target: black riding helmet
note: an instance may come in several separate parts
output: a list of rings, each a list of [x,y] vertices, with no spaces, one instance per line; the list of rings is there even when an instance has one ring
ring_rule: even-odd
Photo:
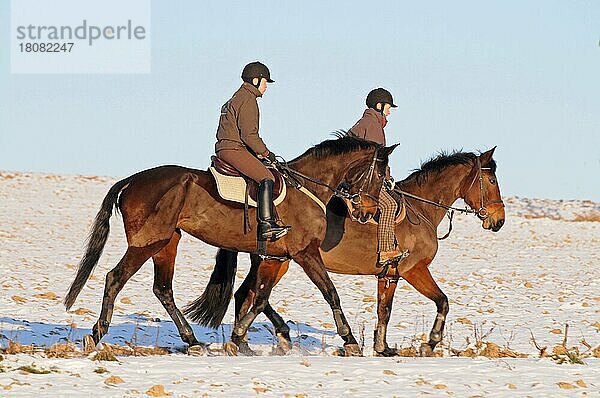
[[[374,109],[382,113],[383,109],[378,110],[376,108],[377,103],[386,104],[390,104],[391,107],[395,108],[398,106],[393,103],[393,98],[390,92],[383,88],[376,88],[369,92],[366,98],[366,105],[370,108]]]
[[[260,84],[260,79],[265,78],[269,84],[275,82],[270,77],[270,72],[266,65],[265,65],[257,61],[247,64],[244,68],[241,76],[243,81],[252,84],[252,80],[255,78],[259,78],[259,86]]]

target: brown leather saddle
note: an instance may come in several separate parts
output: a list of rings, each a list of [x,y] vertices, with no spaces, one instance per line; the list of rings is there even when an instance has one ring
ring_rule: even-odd
[[[248,197],[255,203],[257,199],[258,185],[259,184],[240,173],[235,167],[214,155],[211,158],[211,165],[217,172],[226,176],[243,178],[246,182],[248,189]],[[285,181],[281,173],[274,168],[268,168],[275,177],[275,182],[273,192],[273,199],[275,200],[279,198],[285,188]]]

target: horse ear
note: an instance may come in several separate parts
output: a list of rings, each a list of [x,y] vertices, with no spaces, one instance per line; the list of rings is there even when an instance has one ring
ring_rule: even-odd
[[[382,152],[385,156],[389,156],[394,150],[398,145],[400,145],[401,144],[397,143],[390,146],[382,148]]]
[[[480,155],[480,160],[482,164],[487,164],[491,161],[495,150],[497,146],[494,146],[493,148],[485,152]]]

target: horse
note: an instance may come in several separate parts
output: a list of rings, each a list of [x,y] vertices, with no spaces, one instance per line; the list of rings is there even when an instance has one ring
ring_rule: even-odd
[[[442,338],[445,322],[449,309],[448,299],[434,280],[428,268],[437,253],[438,243],[437,228],[454,202],[461,197],[472,210],[456,209],[476,214],[485,230],[499,231],[504,223],[505,217],[504,207],[496,177],[496,163],[493,159],[494,148],[479,155],[468,152],[456,152],[449,155],[443,153],[424,164],[405,179],[395,184],[394,195],[399,204],[406,206],[406,219],[395,227],[399,247],[410,251],[408,257],[394,267],[383,269],[377,266],[377,226],[373,224],[362,224],[352,221],[344,203],[334,197],[327,205],[327,235],[319,250],[328,272],[353,275],[375,275],[379,277],[377,288],[377,310],[378,320],[374,335],[374,351],[377,356],[398,356],[397,350],[390,348],[386,340],[386,332],[391,313],[394,294],[399,278],[403,278],[417,290],[436,304],[437,314],[427,342],[420,347],[420,354],[429,357]],[[254,316],[262,310],[276,328],[280,350],[287,351],[291,345],[289,328],[268,302],[268,295],[263,292],[263,286],[274,286],[288,269],[289,261],[279,263],[273,259],[264,260],[251,254],[251,270],[235,295],[236,324],[250,314]],[[235,269],[237,253],[220,248],[214,272],[215,276]],[[234,329],[231,341],[240,347],[240,352],[252,355],[242,331]],[[204,295],[204,307],[209,302],[218,302],[219,298],[207,297],[215,289],[209,285]],[[267,268],[277,269],[276,278],[272,279],[273,271],[266,275],[262,272]],[[229,297],[222,301],[227,309]],[[212,319],[213,325],[220,320]],[[217,316],[225,312],[222,308]]]
[[[67,311],[71,308],[101,256],[109,234],[109,221],[114,206],[121,213],[128,245],[126,252],[116,266],[107,273],[101,311],[90,335],[83,339],[87,351],[93,349],[107,332],[111,321],[115,299],[125,284],[151,257],[154,263],[154,280],[153,291],[174,322],[183,341],[200,354],[204,351],[203,345],[198,342],[191,327],[175,304],[172,287],[175,259],[182,230],[213,246],[251,253],[257,250],[256,234],[247,234],[243,219],[256,231],[256,215],[256,208],[245,209],[244,205],[223,199],[219,196],[216,183],[210,172],[177,166],[161,166],[139,172],[116,183],[108,191],[97,214],[90,233],[85,253],[81,260],[75,277],[64,300]],[[344,186],[347,197],[352,197],[358,213],[363,217],[374,213],[389,155],[396,146],[384,147],[350,136],[343,136],[317,144],[289,163],[286,170],[313,177],[305,183],[311,190],[288,189],[286,198],[277,208],[278,215],[294,228],[285,236],[268,245],[267,255],[292,259],[302,266],[308,276],[323,292],[332,309],[338,330],[352,353],[361,353],[344,315],[336,289],[328,276],[319,253],[319,246],[325,234],[326,221],[319,202],[327,202],[335,193],[339,194],[338,186]]]

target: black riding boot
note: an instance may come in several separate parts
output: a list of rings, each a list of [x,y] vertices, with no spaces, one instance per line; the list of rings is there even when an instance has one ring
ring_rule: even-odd
[[[278,225],[273,214],[273,193],[274,181],[266,179],[260,182],[259,185],[257,201],[258,209],[257,213],[258,223],[258,241],[264,241],[269,240],[273,241],[282,237],[286,234],[291,227]]]

